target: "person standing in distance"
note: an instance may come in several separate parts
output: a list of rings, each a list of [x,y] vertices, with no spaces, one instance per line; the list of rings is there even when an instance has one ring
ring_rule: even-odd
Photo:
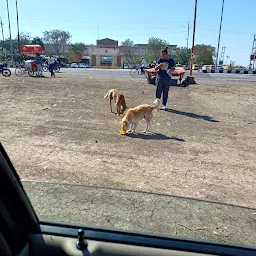
[[[168,54],[168,47],[166,46],[162,51],[162,57],[158,59],[157,64],[158,62],[158,64],[155,69],[159,70],[156,79],[156,98],[161,99],[161,95],[162,97],[162,105],[163,103],[162,109],[166,109],[166,107],[168,99],[169,88],[171,85],[171,73],[175,68],[175,63],[174,59],[170,58]]]
[[[54,70],[53,72],[55,61],[54,57],[52,55],[51,54],[50,57],[48,61],[49,66],[49,70],[51,74],[51,78],[52,77],[54,76],[55,78]]]
[[[43,76],[42,71],[43,73],[41,58],[40,59],[40,54],[38,53],[36,53],[35,62],[36,62],[37,70],[37,76],[39,76],[39,77]]]
[[[145,57],[140,58],[142,59],[141,66],[140,70],[141,68],[141,74],[144,74],[145,72],[145,68],[147,67],[147,63],[145,59],[143,58]]]

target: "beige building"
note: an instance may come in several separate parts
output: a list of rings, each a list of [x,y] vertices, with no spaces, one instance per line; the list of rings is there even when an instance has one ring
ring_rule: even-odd
[[[121,67],[121,57],[118,44],[118,41],[107,38],[101,40],[97,40],[96,45],[87,45],[87,50],[85,53],[89,58],[91,67],[92,66],[116,66]]]
[[[106,38],[96,41],[96,45],[87,45],[87,49],[83,52],[83,59],[88,59],[91,66],[108,66],[123,67],[124,63],[130,62],[125,55],[123,47],[118,45],[118,41]],[[135,44],[131,49],[132,50],[131,57],[141,57],[147,55],[147,44]],[[45,54],[54,54],[54,46],[45,44]],[[70,47],[71,46],[67,45],[63,47],[63,53],[66,54],[70,52]],[[169,48],[173,53],[176,49],[177,45],[170,45]]]

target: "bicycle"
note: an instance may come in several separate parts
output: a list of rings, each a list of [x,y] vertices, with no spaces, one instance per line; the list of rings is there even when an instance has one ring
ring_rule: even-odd
[[[135,65],[135,67],[134,68],[130,70],[130,75],[133,77],[138,77],[140,75],[144,75],[146,78],[146,74],[145,70],[142,74],[141,70],[140,65]]]
[[[34,67],[31,63],[31,67],[28,68],[28,66],[26,69],[25,64],[21,64],[17,66],[16,65],[15,73],[17,76],[21,76],[27,74],[32,77],[38,76],[37,73],[37,69],[35,65]]]
[[[17,66],[16,65],[15,73],[18,77],[19,76],[23,75],[27,73],[27,70],[26,70],[24,65],[22,64]]]

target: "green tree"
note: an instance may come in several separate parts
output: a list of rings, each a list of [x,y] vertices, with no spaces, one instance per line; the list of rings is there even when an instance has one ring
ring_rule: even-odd
[[[21,32],[20,35],[20,46],[30,44],[30,35],[23,32]],[[0,41],[0,48],[6,49],[6,50],[9,54],[10,50],[10,41],[9,39],[5,39],[5,40]],[[19,52],[18,42],[18,38],[17,37],[14,39],[12,39],[12,43],[13,53],[16,54]]]
[[[179,47],[181,48],[177,48],[175,52],[173,57],[174,57],[176,64],[187,65],[189,64],[190,60],[190,49],[188,49],[185,47]]]
[[[136,64],[140,64],[142,61],[141,57],[139,57],[135,56],[133,60],[133,63]]]
[[[82,54],[87,48],[85,44],[81,42],[79,43],[77,43],[71,44],[71,49],[74,53],[78,54]]]
[[[133,49],[134,43],[131,39],[127,39],[122,42],[121,41],[121,46],[120,50],[125,59],[126,62],[131,63],[133,62],[134,57],[134,53]]]
[[[194,50],[194,54],[195,58],[194,60],[194,64],[201,65],[209,65],[214,64],[213,61],[213,56],[215,56],[215,47],[214,47],[210,45],[198,44],[199,45],[195,45]]]
[[[151,37],[148,39],[147,52],[147,56],[151,58],[151,60],[158,59],[160,55],[161,51],[164,47],[168,45],[168,42],[165,40],[155,37]]]
[[[44,43],[40,37],[34,37],[31,42],[33,44],[37,44],[42,46],[43,50],[45,50],[45,46]]]
[[[54,49],[56,53],[57,54],[59,55],[64,53],[64,49],[65,45],[69,44],[71,37],[70,33],[67,31],[56,29],[49,31],[44,31],[43,34],[43,38],[44,42],[48,44],[52,44]]]

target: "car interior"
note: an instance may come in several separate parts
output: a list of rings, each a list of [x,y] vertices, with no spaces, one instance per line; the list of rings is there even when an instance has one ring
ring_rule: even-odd
[[[90,255],[99,256],[109,255],[128,256],[143,255],[147,256],[156,255],[182,255],[186,256],[205,255],[256,255],[256,249],[252,247],[246,247],[221,243],[201,241],[191,239],[187,239],[150,234],[117,230],[106,228],[86,226],[86,222],[83,226],[68,225],[57,223],[47,222],[43,222],[39,220],[20,181],[19,177],[2,145],[0,143],[0,256],[7,256],[17,255],[22,256],[42,255],[67,256]]]

